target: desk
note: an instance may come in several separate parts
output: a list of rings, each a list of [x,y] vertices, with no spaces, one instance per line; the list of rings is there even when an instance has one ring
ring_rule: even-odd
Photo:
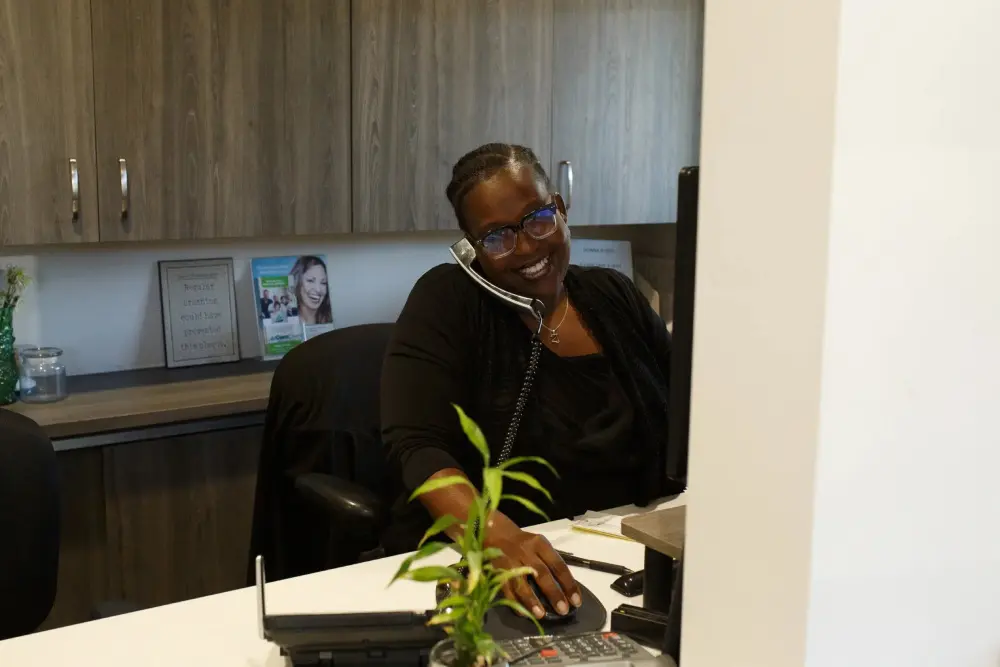
[[[15,667],[180,667],[284,667],[285,663],[275,647],[257,636],[255,589],[244,589],[0,642],[0,665]],[[311,613],[357,611],[424,610],[434,606],[434,585],[404,581],[385,587],[404,557],[398,556],[268,584],[267,591],[268,613]],[[642,568],[643,547],[637,543],[570,530],[568,521],[555,521],[531,529],[545,535],[556,548],[587,557],[623,564],[634,569]],[[608,588],[616,576],[573,567],[574,576],[596,594],[609,611],[624,602],[638,605],[637,598],[626,599]],[[454,553],[446,551],[429,560],[443,565],[454,561]],[[683,504],[683,498],[676,498],[669,505]]]
[[[38,423],[54,441],[56,450],[104,445],[122,441],[111,438],[103,441],[96,435],[167,425],[265,411],[273,372],[267,371],[258,373],[110,389],[73,394],[63,401],[46,404],[16,403],[6,408],[29,417]]]
[[[20,413],[39,423],[53,441],[59,468],[62,531],[58,596],[45,628],[59,627],[86,620],[94,604],[119,597],[150,606],[243,587],[264,415],[276,362],[246,360],[239,363],[171,369],[146,369],[67,378],[71,395],[64,401],[48,404],[17,403],[0,409]],[[198,530],[191,530],[192,516],[197,518]],[[187,568],[175,567],[173,563],[191,563]]]

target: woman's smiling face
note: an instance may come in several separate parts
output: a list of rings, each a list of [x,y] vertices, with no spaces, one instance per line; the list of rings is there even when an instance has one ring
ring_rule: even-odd
[[[316,264],[311,267],[302,274],[301,283],[299,291],[300,300],[300,304],[312,310],[317,310],[321,305],[327,294],[328,288],[326,270],[320,265]]]
[[[560,293],[570,260],[570,236],[565,216],[565,208],[561,198],[550,192],[529,167],[519,165],[512,168],[505,168],[473,187],[464,198],[462,212],[467,233],[477,244],[479,262],[487,279],[506,290],[541,300],[550,306]],[[489,235],[505,227],[509,239],[511,233],[510,228],[516,228],[516,235],[506,253],[496,251],[495,244],[486,242]]]

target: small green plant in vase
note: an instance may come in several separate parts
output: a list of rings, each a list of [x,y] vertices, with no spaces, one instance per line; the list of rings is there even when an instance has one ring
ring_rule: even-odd
[[[507,581],[535,573],[532,567],[501,569],[493,562],[504,554],[500,549],[485,547],[486,527],[490,515],[497,510],[502,499],[517,502],[544,518],[549,519],[536,504],[520,496],[503,493],[504,479],[516,480],[533,488],[550,498],[548,491],[530,474],[512,468],[531,461],[555,470],[541,457],[515,457],[491,467],[489,447],[479,426],[456,405],[455,409],[466,437],[479,451],[484,461],[483,484],[464,524],[450,514],[438,518],[424,535],[417,551],[405,559],[390,583],[400,579],[448,584],[452,593],[439,603],[429,623],[442,626],[449,637],[432,651],[431,661],[450,667],[484,667],[508,658],[485,629],[486,613],[493,608],[505,606],[532,620],[541,634],[542,628],[535,618],[519,603],[502,596],[501,591]],[[414,568],[415,563],[450,547],[445,541],[428,541],[457,525],[463,530],[454,542],[460,554],[459,562],[451,566],[429,565]],[[465,476],[448,476],[427,481],[412,493],[410,499],[453,485],[472,485]]]
[[[19,376],[14,350],[13,313],[21,298],[26,287],[30,281],[21,267],[9,266],[2,272],[2,283],[0,283],[0,405],[6,405],[14,402],[17,398],[16,391],[17,380]]]

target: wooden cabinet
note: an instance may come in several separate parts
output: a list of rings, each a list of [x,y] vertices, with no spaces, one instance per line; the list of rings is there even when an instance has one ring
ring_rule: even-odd
[[[92,80],[90,0],[0,0],[0,246],[97,241],[98,235],[97,181],[95,172],[93,84]]]
[[[109,555],[117,566],[109,571],[109,585],[121,598],[145,607],[160,605],[240,588],[246,585],[256,478],[262,433],[262,427],[245,427],[107,447],[104,456],[105,494]]]
[[[675,221],[678,171],[699,161],[703,0],[555,0],[552,174],[562,192],[568,192],[568,167],[559,168],[560,161],[569,161],[573,179],[569,217],[571,225],[626,224]]]
[[[180,436],[58,452],[62,508],[60,558],[56,601],[43,629],[47,629],[87,621],[96,604],[110,600],[122,600],[144,608],[242,588],[246,584],[255,484],[262,433],[261,426],[246,426]]]
[[[544,163],[548,163],[551,131],[552,9],[551,0],[355,0],[352,19],[353,115],[354,134],[353,207],[355,231],[376,232],[458,228],[444,193],[455,161],[468,151],[488,141],[520,142],[533,148]]]
[[[212,0],[101,0],[93,3],[93,19],[97,147],[102,241],[153,239],[192,239],[263,236],[350,231],[350,0],[245,0],[221,3]]]
[[[569,200],[574,225],[645,223],[674,220],[678,169],[698,162],[703,0],[63,0],[0,0],[0,246],[96,241],[183,240],[290,236],[334,232],[389,232],[456,228],[444,191],[455,160],[474,147],[494,140],[531,146]]]

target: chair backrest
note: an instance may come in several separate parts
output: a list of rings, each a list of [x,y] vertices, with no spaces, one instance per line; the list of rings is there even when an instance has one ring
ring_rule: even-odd
[[[318,516],[296,505],[289,482],[294,476],[312,472],[326,473],[354,481],[372,490],[387,493],[387,465],[380,435],[380,387],[382,363],[394,324],[382,323],[349,327],[328,332],[295,347],[285,355],[274,372],[265,422],[255,501],[251,555],[263,554],[268,565],[269,579],[279,579],[341,564],[337,555],[327,554],[329,540]],[[253,565],[247,565],[249,578]]]
[[[59,559],[60,511],[59,486],[56,456],[51,441],[34,421],[10,410],[0,409],[0,543],[3,547],[0,551],[0,640],[33,632],[47,618],[55,599]]]

